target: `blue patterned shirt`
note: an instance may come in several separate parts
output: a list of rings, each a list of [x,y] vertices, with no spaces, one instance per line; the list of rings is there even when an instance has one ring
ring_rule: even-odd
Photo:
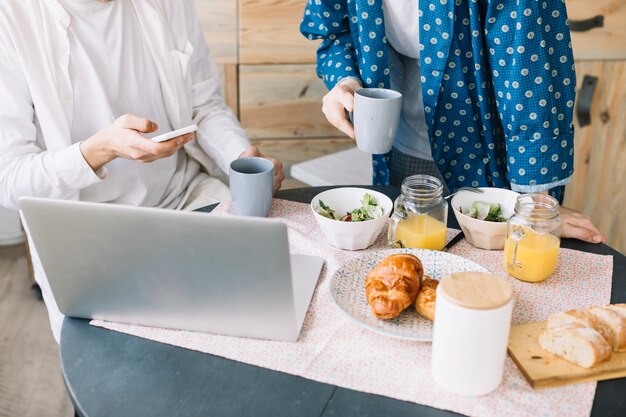
[[[420,60],[425,113],[434,160],[451,191],[463,186],[489,186],[511,188],[520,191],[539,191],[567,183],[573,172],[573,113],[576,79],[565,4],[564,0],[545,1],[529,0],[419,0]],[[317,72],[329,89],[345,77],[356,77],[367,87],[390,87],[389,47],[385,38],[382,0],[308,0],[300,30],[308,39],[322,39],[317,55]],[[385,156],[374,156],[374,184],[388,184],[389,180]]]

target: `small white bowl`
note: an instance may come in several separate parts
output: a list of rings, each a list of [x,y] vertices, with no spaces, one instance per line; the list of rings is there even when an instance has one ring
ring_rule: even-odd
[[[352,250],[364,249],[372,245],[376,240],[387,221],[393,207],[393,203],[390,198],[379,192],[362,188],[337,188],[325,191],[315,196],[311,202],[311,209],[318,224],[330,244],[341,249]],[[315,211],[320,199],[329,207],[335,211],[338,215],[342,215],[360,206],[365,193],[369,193],[384,210],[383,215],[372,220],[357,222],[347,222],[326,218]]]
[[[507,222],[494,222],[475,219],[460,212],[460,207],[469,208],[476,201],[483,201],[489,203],[499,203],[502,207],[502,217],[509,218],[514,214],[514,209],[517,198],[520,194],[510,190],[498,188],[481,187],[484,193],[476,193],[469,191],[461,191],[452,198],[451,203],[455,216],[466,238],[473,246],[484,249],[491,250],[503,250],[507,232]]]

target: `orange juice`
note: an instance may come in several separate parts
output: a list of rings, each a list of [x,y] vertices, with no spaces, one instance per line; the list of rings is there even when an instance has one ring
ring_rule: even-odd
[[[422,214],[410,214],[409,217],[398,222],[396,231],[395,240],[402,242],[403,247],[412,248],[416,248],[440,250],[445,246],[446,238],[446,225],[440,221],[430,216]]]
[[[537,233],[529,228],[523,227],[524,236],[518,243],[515,265],[512,265],[514,248],[517,241],[509,236],[505,241],[504,254],[504,267],[509,274],[521,280],[531,282],[537,282],[545,280],[556,270],[560,243],[560,239],[552,234],[542,233]]]

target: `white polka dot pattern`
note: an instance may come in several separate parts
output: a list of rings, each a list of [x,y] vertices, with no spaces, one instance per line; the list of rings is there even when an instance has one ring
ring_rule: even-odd
[[[564,0],[547,1],[419,0],[420,36],[420,56],[425,112],[434,159],[451,190],[476,183],[480,186],[508,187],[512,185],[528,186],[553,183],[568,179],[573,173],[573,106],[575,94],[575,78],[572,52]],[[301,26],[301,32],[311,39],[323,39],[318,52],[318,72],[329,88],[346,76],[357,76],[368,87],[389,87],[389,69],[381,0],[308,0]],[[388,185],[388,157],[377,156],[378,167],[374,171],[374,184]],[[521,145],[526,150],[523,155],[518,152]],[[557,189],[554,194],[559,199],[561,190]],[[549,151],[539,151],[545,145]]]

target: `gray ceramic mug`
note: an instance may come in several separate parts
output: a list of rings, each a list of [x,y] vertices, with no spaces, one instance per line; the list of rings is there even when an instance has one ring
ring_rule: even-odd
[[[274,182],[274,164],[267,159],[258,157],[247,157],[234,160],[230,165],[229,179],[231,194],[235,210],[237,214],[247,216],[267,217],[270,210],[273,196]]]
[[[391,150],[397,131],[401,114],[402,100],[402,94],[394,90],[379,88],[361,88],[354,93],[354,111],[351,119],[354,125],[357,147],[360,151],[372,154],[384,154]]]

